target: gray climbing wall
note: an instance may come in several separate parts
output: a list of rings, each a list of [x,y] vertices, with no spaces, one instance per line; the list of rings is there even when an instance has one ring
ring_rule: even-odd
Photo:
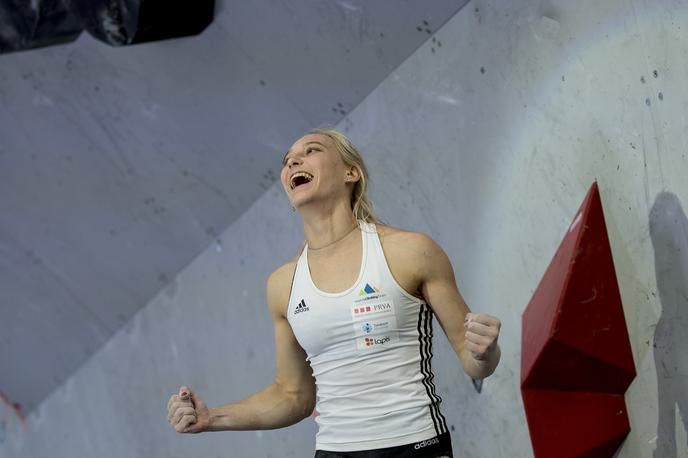
[[[453,262],[460,288],[473,310],[501,317],[503,362],[478,395],[436,327],[437,383],[458,455],[462,457],[532,457],[519,390],[521,314],[592,181],[598,180],[638,375],[627,394],[632,431],[617,455],[623,458],[687,456],[688,372],[684,351],[688,343],[688,222],[685,214],[688,201],[688,119],[685,114],[688,107],[688,5],[687,1],[589,0],[578,2],[524,0],[509,2],[473,1],[433,36],[340,123],[369,160],[375,205],[386,223],[428,233],[445,248]],[[270,271],[295,253],[302,230],[276,184],[166,287],[71,378],[31,414],[25,431],[15,423],[0,450],[1,457],[180,457],[184,456],[263,457],[306,457],[312,454],[314,425],[311,419],[286,430],[178,435],[165,423],[166,398],[184,382],[196,390],[212,405],[242,398],[271,382],[273,345],[263,286]]]
[[[201,36],[122,47],[109,47],[85,33],[74,43],[0,55],[0,315],[5,323],[0,338],[0,391],[28,414],[110,339],[129,319],[275,182],[285,144],[314,124],[338,122],[468,0],[433,0],[425,2],[346,0],[332,1],[218,0],[215,20]],[[61,2],[34,0],[19,9],[50,22],[57,17],[40,7]],[[0,6],[0,42],[13,35]],[[27,34],[41,35],[41,26],[29,18]],[[24,357],[24,349],[31,349],[31,360]]]

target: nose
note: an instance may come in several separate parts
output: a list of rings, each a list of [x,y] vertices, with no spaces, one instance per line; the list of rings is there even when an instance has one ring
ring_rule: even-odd
[[[291,168],[292,166],[300,164],[300,160],[295,156],[291,156],[287,161],[287,166]]]

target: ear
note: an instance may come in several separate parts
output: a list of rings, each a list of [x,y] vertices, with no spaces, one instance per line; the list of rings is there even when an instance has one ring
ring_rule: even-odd
[[[347,171],[346,174],[345,178],[345,182],[349,182],[354,183],[359,181],[360,179],[360,172],[358,168],[354,166],[350,166]]]

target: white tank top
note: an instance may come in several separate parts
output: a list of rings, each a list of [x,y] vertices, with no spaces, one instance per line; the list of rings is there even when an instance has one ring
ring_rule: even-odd
[[[362,237],[362,260],[358,280],[344,292],[334,293],[321,292],[313,283],[308,266],[308,246],[304,248],[296,266],[288,308],[288,319],[298,341],[306,352],[315,377],[317,389],[316,420],[319,428],[316,438],[316,449],[345,452],[390,447],[426,440],[447,431],[446,422],[439,409],[441,399],[435,392],[431,368],[432,348],[432,311],[428,304],[404,291],[390,273],[374,224],[359,221]]]

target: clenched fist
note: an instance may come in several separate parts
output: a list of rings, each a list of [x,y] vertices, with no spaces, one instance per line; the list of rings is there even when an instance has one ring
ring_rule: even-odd
[[[194,393],[186,386],[182,386],[177,394],[172,395],[168,402],[168,411],[167,420],[178,433],[198,433],[207,430],[209,423],[209,409],[202,399],[198,395]]]
[[[465,335],[465,347],[470,351],[473,358],[479,362],[487,360],[496,347],[501,325],[500,320],[492,316],[483,314],[467,313],[464,324],[466,328]]]

